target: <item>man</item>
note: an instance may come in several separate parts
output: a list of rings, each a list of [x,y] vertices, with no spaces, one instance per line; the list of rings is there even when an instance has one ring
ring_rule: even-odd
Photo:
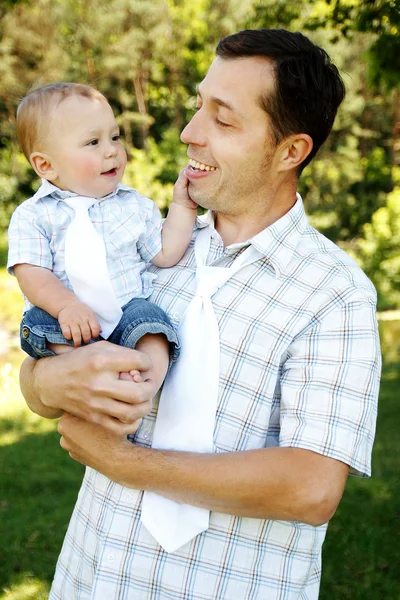
[[[226,268],[246,248],[253,245],[261,257],[231,278],[212,298],[220,335],[220,366],[218,405],[214,433],[215,453],[161,451],[150,448],[156,412],[138,384],[118,380],[118,372],[148,368],[142,354],[101,343],[36,363],[27,358],[20,381],[29,406],[42,416],[55,417],[66,411],[60,421],[61,444],[74,459],[89,465],[59,560],[50,599],[217,599],[316,600],[319,591],[321,549],[327,525],[340,500],[349,473],[368,477],[375,423],[380,361],[373,286],[349,257],[308,225],[300,197],[296,195],[298,176],[327,137],[345,92],[341,78],[325,53],[300,34],[279,30],[242,31],[219,42],[216,58],[198,89],[198,110],[181,135],[191,161],[186,170],[189,197],[212,212],[198,220],[194,240],[204,228],[210,228],[211,242],[207,264]],[[140,522],[142,491],[146,490],[211,511],[209,528],[174,553],[165,553]],[[158,271],[153,298],[178,324],[194,292],[195,264],[192,245],[178,267]],[[143,419],[132,445],[125,437]]]

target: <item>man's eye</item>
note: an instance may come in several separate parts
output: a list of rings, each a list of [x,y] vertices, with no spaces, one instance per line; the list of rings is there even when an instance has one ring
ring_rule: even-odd
[[[217,118],[216,117],[215,121],[219,126],[227,128],[231,126],[231,125],[222,121],[221,121]]]
[[[113,135],[112,138],[113,141],[118,141],[120,138],[121,137],[120,134],[115,134],[117,135]]]
[[[96,146],[98,143],[98,139],[94,139],[90,141],[86,144],[89,146]]]

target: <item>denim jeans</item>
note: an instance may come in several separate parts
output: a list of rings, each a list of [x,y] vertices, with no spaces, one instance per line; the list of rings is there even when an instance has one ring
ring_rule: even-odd
[[[134,349],[140,338],[147,334],[164,334],[170,343],[170,364],[178,358],[180,349],[179,341],[175,330],[165,312],[157,306],[145,299],[137,298],[130,301],[122,307],[123,314],[118,324],[112,333],[107,339],[112,343]],[[56,319],[43,310],[37,307],[33,307],[24,314],[20,329],[21,339],[21,348],[28,354],[34,358],[40,358],[56,354],[47,347],[47,342],[55,344],[65,344],[73,346],[73,341],[65,338],[62,333],[60,325]],[[98,338],[92,339],[90,344],[103,339],[100,335]]]

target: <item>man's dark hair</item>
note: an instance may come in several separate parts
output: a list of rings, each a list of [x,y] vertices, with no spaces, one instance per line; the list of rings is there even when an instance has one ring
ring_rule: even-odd
[[[230,59],[250,57],[264,57],[270,59],[275,68],[275,95],[266,94],[260,99],[262,108],[268,113],[272,121],[276,143],[280,142],[284,137],[297,133],[306,133],[313,139],[313,149],[297,170],[299,174],[315,155],[330,133],[339,106],[345,96],[345,89],[343,81],[336,66],[332,63],[327,53],[299,32],[292,32],[282,29],[260,29],[258,30],[246,30],[227,36],[219,42],[216,52],[217,56],[223,59]]]

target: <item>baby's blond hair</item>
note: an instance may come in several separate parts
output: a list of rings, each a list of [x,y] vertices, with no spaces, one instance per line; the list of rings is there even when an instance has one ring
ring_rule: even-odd
[[[20,145],[24,154],[29,162],[32,152],[42,150],[51,126],[51,119],[52,111],[65,99],[75,95],[81,96],[90,99],[96,99],[108,102],[106,98],[98,91],[90,86],[78,83],[57,82],[40,87],[31,91],[22,99],[17,109],[16,122],[17,133]]]

